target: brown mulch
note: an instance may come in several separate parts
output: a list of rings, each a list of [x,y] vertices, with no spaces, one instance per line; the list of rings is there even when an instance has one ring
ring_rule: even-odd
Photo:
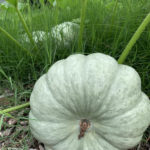
[[[29,150],[44,150],[44,145],[41,143],[40,143],[34,138],[32,136],[29,129],[28,120],[18,120],[10,118],[5,118],[3,119],[3,123],[0,127],[1,127],[0,134],[0,150],[3,148],[3,150],[7,150],[9,148],[13,149],[14,148],[18,149],[19,150],[24,149],[24,145],[26,145],[27,146]],[[22,111],[22,115],[24,115],[24,111]]]

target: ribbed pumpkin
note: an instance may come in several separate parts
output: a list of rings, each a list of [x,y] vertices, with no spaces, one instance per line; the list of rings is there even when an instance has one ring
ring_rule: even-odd
[[[65,59],[58,61],[50,68],[48,72],[41,77],[35,84],[30,100],[31,112],[30,110],[29,120],[31,131],[35,137],[35,138],[44,143],[46,150],[125,150],[133,147],[139,143],[142,137],[144,132],[150,123],[150,102],[148,98],[141,90],[141,81],[137,72],[130,66],[118,64],[115,59],[107,55],[99,53],[95,53],[87,56],[80,54],[72,55]]]
[[[53,41],[56,49],[62,49],[62,47],[66,48],[70,48],[71,45],[75,43],[75,41],[77,41],[79,31],[80,27],[77,23],[69,22],[65,22],[60,24],[59,24],[53,27],[52,27],[51,31],[47,33],[44,31],[33,31],[32,33],[32,37],[35,43],[38,44],[40,42],[47,41],[45,40],[50,40],[51,37]],[[30,43],[30,39],[29,39],[27,34],[26,33],[22,35],[21,40],[23,42]]]
[[[66,48],[70,48],[71,44],[75,43],[76,39],[77,41],[79,30],[80,30],[80,26],[78,24],[71,22],[65,22],[60,24],[59,24],[52,28],[51,33],[52,36],[54,40],[55,44],[57,48],[61,48],[62,46]]]

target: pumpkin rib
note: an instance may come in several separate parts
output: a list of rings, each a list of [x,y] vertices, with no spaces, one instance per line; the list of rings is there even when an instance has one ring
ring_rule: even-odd
[[[72,113],[73,115],[73,112],[72,112],[64,105],[60,103],[57,99],[57,97],[56,99],[54,93],[56,92],[53,92],[53,90],[50,85],[50,80],[49,82],[48,76],[46,76],[47,80],[47,85],[49,88],[50,89],[49,92],[51,92],[52,97],[54,98],[57,103],[58,104],[60,104],[58,105],[66,109],[67,111]]]
[[[105,61],[104,66],[106,62],[107,61],[105,60],[110,61],[112,62],[108,65],[108,68],[110,64],[111,65],[115,67],[114,68],[112,72],[113,72],[111,79],[108,80],[109,85],[108,83],[107,88],[108,86],[107,91],[106,93],[105,91],[105,96],[104,94],[103,98],[100,99],[101,93],[101,91],[99,91],[98,96],[94,102],[96,102],[98,101],[99,98],[101,101],[101,102],[99,105],[97,102],[97,105],[94,109],[94,112],[93,109],[92,110],[92,114],[96,113],[95,112],[99,112],[97,111],[102,109],[100,108],[102,108],[104,103],[105,103],[104,99],[106,99],[107,95],[107,94],[109,91],[117,75],[118,69],[118,63],[117,65],[116,60],[111,57],[105,57],[107,56],[103,54],[99,54],[98,58],[99,57],[101,57],[105,56],[104,63]],[[87,64],[85,64],[86,67],[90,58],[91,60],[92,56],[94,60],[94,57],[98,55],[98,53],[94,53],[96,54],[92,54],[85,57],[87,57],[86,62],[87,60]],[[88,100],[92,103],[93,103],[93,101]],[[93,115],[90,117],[93,118]],[[100,114],[101,113],[97,114],[100,115]],[[88,58],[89,56],[89,60]],[[97,65],[96,63],[95,65]],[[86,68],[88,68],[87,66]],[[86,70],[85,72],[87,72]],[[85,88],[86,90],[86,87]],[[87,91],[86,92],[87,94]]]
[[[107,95],[107,93],[109,93],[110,88],[114,81],[117,75],[118,69],[117,70],[118,67],[116,69],[117,72],[114,72],[113,76],[109,82],[108,91],[103,98],[104,99],[106,99]],[[92,112],[92,114],[96,112],[101,109],[104,103],[105,103],[104,100],[100,100],[103,102],[98,105],[100,106],[96,106],[98,107],[93,109],[96,111]],[[88,58],[86,58],[85,66],[87,66],[88,60],[89,62],[88,57],[90,57],[94,55],[97,55],[99,53],[94,53],[96,54],[91,54],[87,56],[84,56]],[[95,101],[97,102],[101,95],[99,94],[101,94],[100,91],[101,92],[100,90],[98,96],[99,95],[98,97],[97,97]],[[85,78],[87,77],[82,77],[84,78],[84,85],[87,85],[85,83],[86,83],[85,79],[86,80]],[[87,71],[87,67],[85,67],[85,72],[87,72],[86,69]],[[87,93],[87,91],[86,90],[83,92]],[[92,103],[92,101],[91,102],[90,100],[88,101]],[[86,88],[85,86],[84,89],[87,89]],[[90,107],[89,110],[91,110]],[[93,118],[93,116],[90,117]],[[118,64],[116,65],[118,66]],[[87,95],[86,93],[85,95]]]
[[[82,64],[80,63],[81,66],[86,66],[86,65],[83,65],[85,61],[85,60],[88,61],[88,59],[87,58],[85,59],[85,57],[87,57],[87,56],[84,56],[80,54],[75,54],[79,56],[82,56],[82,60],[83,60],[84,57],[84,61],[82,61]],[[68,63],[69,64],[69,62],[67,62],[67,61],[70,57],[69,57],[63,62],[63,66],[67,66],[64,64],[66,62],[66,64]],[[65,71],[65,73],[62,75],[65,76],[64,80],[67,78],[67,71]],[[113,63],[115,62],[116,63],[116,61],[113,59],[110,56],[109,59],[111,58],[114,61]],[[81,72],[85,72],[83,69],[82,70],[80,69],[81,70]],[[82,89],[85,89],[86,87],[82,87]],[[83,81],[83,78],[82,78],[83,83],[86,81]],[[69,86],[73,88],[74,86]],[[75,108],[78,110],[78,107]],[[72,85],[72,82],[70,82],[71,84]],[[83,112],[80,114],[85,113]],[[83,67],[83,68],[86,68],[86,67]],[[115,76],[115,73],[114,73],[114,76]],[[107,59],[107,58],[104,58]],[[60,63],[57,63],[60,64]],[[75,93],[75,90],[74,90]],[[86,95],[86,94],[83,94]],[[87,107],[87,106],[84,106]],[[100,56],[101,56],[102,54]],[[107,57],[105,56],[105,57]],[[64,69],[64,70],[66,70]],[[82,76],[80,75],[82,77]],[[110,87],[108,86],[108,87]],[[66,87],[66,88],[68,88]],[[70,98],[71,99],[71,97]],[[85,103],[84,104],[85,105]],[[79,111],[79,112],[81,112]],[[95,55],[96,55],[96,54]],[[92,55],[91,55],[92,56]],[[75,56],[76,57],[76,56]],[[76,58],[75,59],[76,59]],[[105,61],[106,61],[106,60]],[[118,65],[118,64],[117,65]],[[57,67],[57,66],[56,66]],[[81,67],[80,68],[81,68]],[[117,70],[117,69],[116,69]],[[81,73],[80,74],[81,74]],[[59,79],[59,78],[58,79]],[[67,81],[66,81],[67,82]],[[111,83],[110,83],[111,84]],[[75,101],[74,101],[75,102]],[[66,108],[66,107],[65,107]],[[99,109],[99,108],[98,108]],[[74,112],[73,112],[74,113]]]
[[[105,142],[112,146],[115,150],[120,150],[115,146],[111,144],[111,143],[104,139]],[[99,143],[98,139],[98,135],[96,132],[96,135],[97,137],[95,138],[97,142],[98,143]],[[103,138],[100,134],[99,136],[100,136],[102,141]],[[105,150],[104,148],[103,150]]]
[[[53,147],[58,145],[58,144],[62,143],[70,137],[71,137],[71,134],[66,137],[66,138],[61,140],[57,143],[53,145]]]
[[[124,116],[122,115],[126,115],[126,114],[131,112],[132,111],[136,110],[139,105],[144,101],[146,100],[142,98],[143,96],[143,94],[146,95],[143,93],[140,94],[142,95],[138,98],[143,100],[139,101],[137,102],[139,103],[135,103],[137,104],[133,107],[129,107],[131,108],[127,111],[123,111],[125,112],[120,113],[117,115],[110,118],[105,119],[103,118],[102,117],[102,121],[105,120],[103,121],[108,120],[113,118],[114,119],[120,117]],[[149,102],[148,104],[150,104]]]
[[[99,133],[95,133],[104,139],[107,143],[111,143],[111,144],[114,148],[118,149],[119,148],[115,146],[117,145],[115,145],[107,139],[101,134]]]
[[[106,131],[106,127],[108,131],[110,128],[110,132],[111,130],[112,127],[115,131],[119,128],[115,128],[114,126],[111,126],[100,123],[99,126],[99,127],[103,128],[104,127]],[[123,130],[121,133],[120,135],[119,132],[121,131],[116,132],[118,133],[111,132],[108,133],[110,134],[124,138],[127,138],[127,136],[124,136],[123,132],[122,134]],[[97,126],[96,128],[94,124],[95,131],[100,131],[95,133],[98,133],[103,135],[107,134],[105,132],[101,133],[103,130],[99,130],[99,129]],[[132,136],[132,138],[142,137],[141,136],[143,135],[141,134],[140,134],[136,136]],[[131,137],[131,136],[130,135],[130,137]]]
[[[43,142],[43,140],[39,140],[39,138],[38,138],[40,134],[35,130],[33,130],[35,129],[31,127],[32,131],[33,131],[32,134],[41,142]],[[54,144],[49,145],[52,146],[54,146],[60,143],[61,142],[62,142],[68,139],[69,137],[70,136],[72,135],[69,135],[68,136],[64,138],[61,140],[60,140]],[[46,143],[44,139],[44,143],[47,145],[50,143]]]
[[[60,143],[63,142],[68,139],[71,135],[71,134],[67,136],[61,140],[59,140],[59,142],[52,145],[53,146],[55,146]],[[73,133],[73,132],[72,131],[72,133]]]
[[[115,124],[113,125],[109,125],[108,126],[109,122],[105,122],[105,124],[101,123],[100,124],[97,128],[97,131],[103,134],[104,136],[106,133],[102,131],[107,131],[108,134],[113,135],[114,135],[125,138],[130,137],[132,137],[134,139],[142,137],[143,133],[146,129],[148,125],[148,121],[147,123],[145,122],[144,121],[141,127],[141,125],[137,127],[135,127],[135,129],[133,125],[137,122],[134,122],[126,126],[126,124],[123,126],[122,126],[119,128],[119,124],[117,124],[117,121],[115,121],[116,125],[118,125],[118,126],[115,126]],[[131,125],[134,128],[133,129],[131,128],[130,130]],[[147,114],[147,116],[145,118],[149,116]],[[104,126],[104,130],[103,128],[102,126]],[[110,122],[112,122],[111,119]],[[141,132],[136,132],[139,131]],[[123,116],[122,118],[124,118]],[[107,123],[107,127],[106,125]],[[119,129],[118,131],[118,127]],[[110,128],[110,132],[109,130]],[[116,132],[117,130],[117,134]],[[136,144],[138,144],[137,142]]]
[[[49,86],[50,82],[49,83],[49,79],[47,79],[47,84],[48,84],[50,91],[53,96],[53,97],[57,103],[58,105],[59,103],[59,106],[63,107],[64,108],[69,112],[73,114],[75,113],[73,112],[71,112],[64,104],[60,104],[61,103],[57,100],[57,97],[56,99],[52,88],[50,87],[52,86]]]
[[[30,107],[32,108],[34,108],[30,110],[32,114],[34,114],[35,117],[38,118],[39,121],[39,119],[37,115],[35,111],[34,113],[35,110],[34,109],[38,109],[34,106],[36,105],[32,106],[32,103],[30,101]],[[32,99],[34,96],[35,95],[32,95]],[[40,109],[37,110],[40,111]],[[42,119],[41,121],[43,121]]]
[[[105,99],[109,99],[107,100],[108,102],[106,103],[107,104],[107,108],[106,108],[101,112],[101,117],[98,116],[101,119],[105,115],[105,113],[107,113],[108,111],[107,109],[108,109],[109,105],[110,105],[109,101],[111,102],[111,99],[109,98],[109,94],[108,94],[108,98]],[[136,101],[134,102],[134,104],[132,104],[130,109],[132,109],[132,107],[135,107],[135,105],[138,105],[138,103],[140,103],[141,90],[139,89],[140,94],[138,95],[139,96],[133,99],[139,99],[138,102]],[[113,85],[112,85],[110,90],[115,90],[112,87],[115,83],[116,80],[114,80]],[[120,65],[120,67],[119,68],[127,65]],[[124,111],[122,113],[124,113],[125,111],[128,111],[125,108]],[[135,71],[134,69],[132,69],[134,73]],[[118,72],[119,72],[119,69],[118,69]],[[112,115],[111,117],[113,117]],[[129,106],[130,107],[130,105]],[[105,111],[105,110],[107,110]],[[113,110],[112,111],[113,112]],[[120,114],[120,112],[119,113]],[[131,67],[130,67],[131,68]],[[110,92],[109,93],[110,93]],[[106,112],[107,111],[107,112]],[[111,113],[112,114],[112,113]]]
[[[82,56],[82,64],[79,65],[82,66],[83,69],[80,69],[81,73],[80,72],[81,75],[80,75],[82,78],[82,81],[81,79],[83,86],[86,81],[84,77],[83,75],[82,77],[82,72],[83,73],[86,73],[86,66],[85,61],[88,62],[88,56],[84,56],[83,58]],[[82,88],[82,92],[85,91],[84,93],[84,97],[85,97],[85,96],[87,93],[88,92],[84,90],[87,88],[84,86]],[[110,57],[109,58],[111,61],[112,59],[112,64],[115,63],[117,67],[117,65],[118,65],[115,60]],[[65,81],[68,77],[69,79],[67,72],[66,70],[65,73],[64,77],[65,77],[64,79]],[[69,66],[69,60],[68,59],[70,58],[71,59],[69,56],[67,59],[68,61],[67,63],[63,65],[65,68],[68,62],[68,64]],[[71,87],[74,92],[75,93],[76,89],[72,88],[74,87],[73,84],[71,84],[72,86]],[[96,52],[95,54],[89,55],[90,57],[97,54]],[[83,104],[83,106],[85,106],[86,108],[87,106],[87,104],[86,105],[86,106],[85,105],[85,101]],[[76,56],[74,56],[75,60],[77,59]],[[101,57],[104,55],[100,54],[99,58],[101,55]],[[93,103],[90,99],[89,102]],[[105,57],[105,63],[106,61],[107,57],[106,59]],[[115,75],[117,73],[114,73],[114,77]],[[77,94],[78,94],[78,90],[76,93]],[[88,110],[92,109],[90,108],[91,109],[86,109]],[[69,68],[65,69],[67,70]],[[65,82],[69,83],[67,81]],[[96,108],[99,109],[99,108],[100,107]],[[89,115],[90,112],[88,112]],[[86,116],[90,117],[88,115]],[[107,86],[109,87],[108,84]],[[84,113],[86,112],[81,112]],[[77,53],[76,55],[78,55]],[[84,99],[86,98],[84,98],[82,98]],[[86,100],[86,104],[87,102]]]
[[[60,106],[61,105],[66,109],[73,114],[76,114],[75,110],[74,112],[73,109],[69,109],[72,108],[70,106],[66,106],[63,102],[62,100],[61,102]],[[47,80],[49,83],[48,85],[51,92],[51,93],[56,94],[51,87],[52,86],[49,86],[50,82],[48,77],[47,76]],[[58,62],[55,66],[55,67],[55,71],[57,66],[56,65],[59,65],[60,64],[61,66],[58,67],[62,67],[62,64],[61,63],[63,62],[59,63]],[[56,99],[55,100],[59,103],[60,103],[59,99],[58,101],[57,98],[55,98],[57,96],[55,95],[52,96]],[[59,77],[56,79],[59,80]],[[57,88],[55,84],[56,90]],[[64,60],[63,64],[65,62]],[[59,94],[61,94],[60,92]],[[65,79],[64,78],[64,80],[65,80]]]
[[[69,135],[66,140],[63,141],[58,143],[57,145],[53,146],[53,150],[63,150],[76,148],[74,149],[78,150],[83,150],[83,146],[82,143],[83,145],[83,140],[78,140],[78,134],[77,136],[78,130],[76,130],[76,131],[72,133],[72,136],[70,133],[70,137]]]
[[[125,114],[126,113],[130,112],[131,111],[136,107],[139,105],[140,105],[141,101],[139,100],[138,102],[133,105],[129,105],[132,107],[128,107],[128,111],[126,110],[123,111],[118,114],[117,114],[111,117],[107,116],[109,117],[103,116],[105,117],[101,116],[100,119],[103,120],[108,120],[112,118],[113,117],[113,119],[119,116],[119,117]],[[140,96],[138,99],[140,99],[142,96],[142,92]],[[102,116],[104,114],[103,112]]]
[[[75,82],[71,80],[67,81],[66,79],[70,78],[68,77],[67,68],[66,66],[68,65],[67,59],[69,61],[67,58],[65,62],[64,60],[63,71],[64,69],[64,79],[66,83],[72,85],[70,86],[72,89],[73,92],[74,90],[75,95],[78,95],[78,91],[76,91],[76,89],[74,87],[74,83],[72,82]],[[73,99],[72,103],[73,101],[76,111],[76,113],[77,111],[79,116],[79,120],[83,113],[85,112],[81,111],[83,112],[80,111],[83,110],[75,106],[79,106],[79,104],[75,102],[79,102],[78,101],[74,101]],[[84,91],[83,83],[82,74],[83,72],[84,74],[84,68],[86,67],[82,67],[82,72],[80,74],[81,79],[82,91]],[[77,57],[77,55],[82,57],[83,59],[82,64],[81,62],[80,66],[85,66],[83,65],[86,59],[84,58],[87,57],[80,54],[76,54]],[[69,88],[65,86],[66,90],[67,89]],[[71,97],[69,96],[70,99],[72,99],[72,95]],[[83,94],[84,96],[82,97],[85,97],[85,94]]]
[[[90,149],[96,150],[106,150],[106,149],[108,150],[108,146],[111,150],[120,150],[111,144],[111,143],[104,139],[103,138],[101,135],[99,135],[96,133],[92,131],[92,132],[87,133],[87,137],[86,135],[84,139],[83,138],[84,142],[84,147],[85,145],[87,149],[85,150],[92,150]],[[96,149],[95,148],[94,146],[97,145]]]
[[[34,136],[35,137],[39,140],[38,138],[39,136],[38,130],[37,132],[36,128],[32,127],[33,123],[31,123],[31,119],[29,119],[30,130],[32,130],[32,133]],[[34,116],[31,111],[29,115],[31,118],[31,114]],[[36,117],[35,116],[35,118],[36,118]],[[41,140],[41,142],[42,142],[42,141]]]
[[[88,135],[86,135],[88,136],[84,138],[86,139],[78,140],[79,139],[75,140],[77,139],[74,140],[79,143],[78,147],[79,146],[77,150],[86,150],[84,149],[88,150],[92,150],[89,148],[92,147],[96,144],[94,143],[94,145],[90,145],[93,144],[92,140],[91,142],[92,139],[90,137],[90,140]],[[97,142],[99,148],[97,149],[92,148],[95,150],[105,150],[103,146],[101,146],[99,142],[97,136],[96,138],[97,134],[95,134],[94,136],[93,134],[93,139],[94,137],[93,141]],[[106,142],[104,145],[107,143],[108,144],[107,147],[108,145],[112,147],[110,148],[114,148],[110,150],[119,150],[119,149],[115,147],[108,142],[104,139],[103,140],[104,141]],[[53,147],[54,149],[52,150],[56,150],[59,149],[56,144],[56,149],[55,147]],[[66,150],[66,147],[64,148],[63,149],[60,145],[61,149],[61,150]],[[63,141],[64,142],[63,140],[62,143],[61,142],[59,143],[58,144],[59,145],[60,143],[63,145],[64,145]],[[89,140],[89,142],[86,141]],[[71,148],[69,147],[67,147],[67,148]],[[102,136],[101,139],[102,140]]]
[[[39,106],[39,105],[34,105],[32,106],[32,99],[37,99],[37,97],[36,98],[34,97],[36,95],[32,94],[32,96],[31,96],[31,107],[32,109],[31,110],[36,117],[39,118],[39,116],[37,116],[37,114],[35,114],[34,112],[36,112],[35,110],[38,110],[39,113],[41,110],[39,108],[38,109],[36,107]],[[37,86],[39,86],[37,84],[39,84],[41,82],[41,79],[42,79],[43,82],[45,82],[46,84],[45,84],[45,87],[47,89],[48,88],[48,85],[46,81],[46,75],[43,75],[42,78],[40,79],[38,82],[40,82],[36,84],[34,89],[36,89]],[[67,113],[65,113],[66,116],[67,114],[71,114],[65,109],[65,111],[67,111]],[[44,104],[42,103],[42,100],[40,101],[41,104]],[[45,121],[45,120],[41,120],[41,121]],[[51,96],[53,96],[52,93]],[[44,114],[41,112],[41,114]],[[59,119],[62,119],[62,118],[59,118]],[[34,91],[33,93],[35,93]],[[41,93],[42,93],[42,90]],[[59,112],[59,111],[56,111]],[[61,112],[64,113],[64,112]],[[54,97],[53,98],[54,99]],[[60,107],[60,105],[59,106]],[[43,90],[43,89],[42,89]],[[41,106],[41,105],[40,105]],[[66,120],[66,119],[65,119]]]
[[[116,79],[117,77],[118,71],[117,69],[116,75],[115,73],[112,79],[112,83],[111,81],[110,85],[108,89],[108,94],[109,92],[110,91],[112,86]],[[94,115],[96,111],[97,113],[98,109],[100,109],[98,110],[102,109],[103,106],[105,102],[104,103],[104,98],[106,100],[108,96],[108,95],[107,93],[103,99],[103,101],[101,105],[100,106],[99,108],[98,106],[94,113]],[[94,120],[98,119],[99,118],[101,118],[101,116],[103,113],[107,113],[107,110],[103,110],[105,111],[98,113],[100,114],[96,114],[96,116],[91,116],[93,117],[92,118],[94,117],[95,119]],[[96,98],[99,99],[99,98],[100,97]],[[113,78],[114,78],[114,79],[113,80]],[[99,94],[99,96],[100,96],[100,95]],[[109,99],[108,98],[108,100],[109,100]],[[100,119],[100,120],[101,120],[102,119]]]
[[[49,92],[50,92],[52,97],[53,97],[54,101],[58,103],[57,104],[65,109],[68,113],[69,115],[70,111],[67,107],[64,106],[66,105],[59,104],[61,103],[57,100],[58,99],[54,97],[56,96],[52,93],[56,93],[54,92],[53,91],[53,90],[50,85],[51,85],[51,84],[48,78],[48,72],[46,75],[46,78],[48,82],[45,82],[48,84],[46,84],[49,89],[50,89]],[[72,115],[71,117],[73,117]],[[60,109],[59,110],[60,112]],[[66,115],[67,115],[67,114],[66,113]]]
[[[33,135],[34,135],[35,138],[39,140],[38,136],[39,137],[40,137],[39,134],[40,133],[36,130],[37,129],[32,126],[33,125],[33,121],[31,124],[31,120],[30,118],[29,120],[30,130],[31,130]],[[31,111],[29,114],[29,117],[32,118],[31,115],[34,116]],[[40,142],[42,142],[41,140]],[[35,118],[36,118],[36,117],[35,116]]]
[[[124,150],[128,149],[135,146],[135,142],[134,145],[132,142],[132,146],[130,145],[131,143],[129,145],[129,142],[126,146],[126,147],[125,149],[125,145],[122,145],[124,144],[119,141],[121,137],[114,136],[110,134],[110,135],[107,136],[110,138],[111,135],[111,139],[109,139],[105,137],[105,134],[103,134],[97,133],[97,134],[107,141],[108,143],[112,143],[110,144],[112,145],[118,149],[118,150],[122,150],[122,147],[124,147]],[[137,140],[136,145],[139,143],[142,137],[142,136],[138,137],[137,136]],[[130,137],[124,138],[123,136],[123,141],[125,141],[125,139],[131,139],[131,140],[134,138],[128,138]],[[118,140],[114,140],[113,137],[119,138],[118,139]],[[113,142],[115,141],[116,143]]]
[[[45,133],[48,134],[48,132],[51,132],[46,130],[44,134],[45,136],[40,136],[40,134],[44,132],[41,131],[46,129],[45,128],[44,126],[43,129],[38,130],[38,128],[35,128],[35,123],[34,125],[32,121],[30,123],[30,128],[32,129],[33,133],[34,136],[41,142],[45,141],[43,142],[48,145],[50,144],[47,140],[49,140],[49,139],[50,138],[46,135],[45,134]],[[51,143],[51,146],[55,146],[56,145],[62,141],[64,141],[68,139],[72,134],[73,133],[76,131],[77,127],[76,127],[72,129],[70,128],[72,128],[70,124],[67,125],[66,123],[66,129],[68,125],[69,128],[64,130],[68,131],[64,133],[67,133],[67,136],[64,136],[63,139],[59,139],[58,142],[53,143],[53,144]],[[40,122],[41,121],[37,120],[36,125],[37,126],[42,123],[43,124],[47,123],[48,125],[48,122],[42,122],[44,121]],[[57,136],[61,135],[60,134],[59,131],[58,130]],[[55,141],[53,139],[54,138],[50,139],[50,140]],[[32,116],[32,114],[29,115]],[[56,124],[55,122],[54,124]],[[32,126],[33,124],[34,126]],[[57,130],[56,131],[57,133]],[[52,132],[51,133],[52,135]]]

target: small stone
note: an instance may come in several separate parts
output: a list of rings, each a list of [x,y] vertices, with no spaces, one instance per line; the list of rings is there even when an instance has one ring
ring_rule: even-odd
[[[8,122],[9,125],[15,125],[17,122],[17,120],[13,119],[9,119]]]
[[[20,121],[20,125],[24,126],[28,125],[28,121]]]

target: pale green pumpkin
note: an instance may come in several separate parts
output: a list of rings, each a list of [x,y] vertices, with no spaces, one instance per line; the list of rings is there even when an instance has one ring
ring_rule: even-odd
[[[31,131],[35,137],[35,138],[44,143],[46,150],[125,150],[133,147],[139,143],[142,137],[144,132],[150,123],[150,102],[148,98],[141,90],[141,81],[139,75],[133,68],[126,65],[118,64],[114,58],[100,53],[96,53],[87,56],[79,54],[72,55],[65,59],[58,61],[50,68],[48,72],[41,77],[35,84],[30,100],[31,111],[30,112],[29,119]],[[80,139],[78,137],[80,133],[80,121],[83,119],[87,119],[90,123],[89,127]]]
[[[40,42],[42,42],[50,39],[51,38],[53,39],[56,50],[57,48],[61,49],[62,47],[62,46],[66,48],[70,48],[71,45],[77,41],[79,31],[80,27],[77,23],[69,22],[65,22],[60,24],[59,24],[53,27],[52,26],[51,32],[45,33],[47,32],[41,31],[33,31],[32,33],[32,37],[35,43],[38,44]],[[21,40],[23,42],[30,43],[30,39],[29,39],[27,34],[26,33],[22,35]],[[75,19],[74,22],[76,21]]]
[[[60,24],[59,24],[52,28],[51,33],[52,37],[54,40],[56,47],[56,48],[60,48],[61,50],[62,46],[66,48],[70,48],[73,43],[75,43],[75,41],[77,41],[79,30],[80,30],[80,26],[76,23],[70,22],[64,22]]]

